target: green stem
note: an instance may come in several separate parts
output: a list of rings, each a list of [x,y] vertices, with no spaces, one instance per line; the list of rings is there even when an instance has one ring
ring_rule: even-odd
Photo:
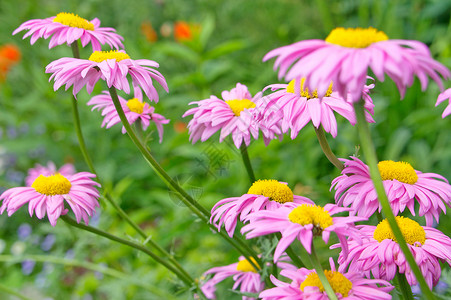
[[[148,163],[162,180],[178,197],[181,201],[197,215],[201,220],[207,223],[209,227],[216,231],[218,230],[214,225],[209,222],[210,218],[210,213],[187,193],[178,183],[171,178],[155,159],[146,146],[142,144],[142,143],[130,125],[126,117],[118,98],[117,92],[114,87],[110,87],[109,91],[117,112],[123,125],[132,141],[139,150]],[[261,260],[255,252],[238,237],[232,239],[223,231],[219,231],[219,235],[232,245],[234,247],[257,269],[259,264],[261,264]],[[258,264],[256,265],[249,257],[253,257]]]
[[[79,113],[78,108],[77,101],[73,95],[72,98],[72,112],[74,123],[75,129],[79,144],[79,146],[85,161],[87,164],[89,168],[92,173],[96,174],[96,172],[94,166],[90,157],[87,151],[87,150],[81,129],[81,127]]]
[[[298,268],[305,267],[304,263],[302,261],[299,256],[298,256],[290,245],[285,251],[292,261]],[[282,236],[280,232],[279,232],[275,234],[277,235],[276,236],[279,241],[281,240]]]
[[[412,292],[411,287],[407,281],[407,280],[404,274],[399,274],[401,273],[397,272],[396,276],[399,286],[398,288],[403,297],[404,300],[414,300],[414,297]]]
[[[12,295],[20,299],[25,300],[31,300],[31,298],[26,297],[20,293],[16,291],[11,289],[7,286],[0,283],[0,291],[3,291],[4,293]]]
[[[71,44],[71,48],[73,55],[74,58],[80,59],[79,49],[78,45],[78,41],[79,40],[75,41]]]
[[[335,155],[332,151],[328,143],[326,138],[324,129],[323,128],[321,124],[318,128],[314,127],[319,143],[323,152],[330,162],[337,168],[341,171],[345,168],[343,164]]]
[[[247,147],[244,142],[243,142],[240,147],[240,150],[243,162],[245,166],[251,185],[256,181],[254,173],[250,160],[247,149]]]
[[[132,221],[129,217],[119,206],[113,199],[109,192],[105,189],[101,179],[96,171],[91,158],[87,150],[86,144],[82,132],[79,113],[77,101],[73,95],[72,100],[72,112],[75,129],[77,137],[79,143],[79,147],[81,151],[85,161],[89,168],[92,173],[96,174],[97,179],[103,188],[104,188],[106,200],[112,205],[123,219],[131,226],[146,240],[147,236],[144,232],[136,223]],[[80,58],[78,45],[77,40],[71,44],[72,51],[75,58]]]
[[[375,149],[372,141],[368,124],[366,120],[364,112],[363,101],[354,104],[354,108],[357,116],[357,127],[359,134],[362,149],[369,167],[370,175],[377,193],[379,201],[382,207],[382,210],[391,228],[406,259],[420,286],[422,292],[426,299],[435,299],[435,297],[429,288],[411,252],[406,243],[403,235],[396,221],[384,188],[377,164],[378,162]]]
[[[18,263],[22,262],[26,260],[31,260],[37,262],[45,262],[54,264],[58,264],[66,266],[79,267],[96,272],[99,272],[103,274],[129,283],[136,286],[144,289],[152,293],[165,299],[178,300],[170,294],[165,291],[159,289],[155,287],[149,285],[149,283],[138,280],[129,274],[124,273],[120,271],[107,267],[85,261],[81,261],[59,257],[52,256],[46,255],[25,255],[21,256],[5,255],[0,255],[0,262],[14,263]]]
[[[114,208],[118,213],[122,219],[126,221],[139,235],[145,239],[147,244],[156,249],[162,254],[166,256],[169,260],[172,263],[178,268],[180,272],[189,277],[189,275],[186,271],[174,257],[164,249],[147,236],[147,235],[128,215],[114,200],[108,191],[105,189],[101,179],[97,173],[87,150],[82,131],[81,126],[78,108],[78,104],[75,98],[76,97],[72,97],[72,110],[75,128],[79,144],[80,149],[85,160],[88,166],[92,173],[96,174],[98,180],[101,185],[104,189],[105,194],[105,198]],[[80,58],[78,45],[77,40],[71,44],[72,51],[75,58]]]
[[[310,259],[313,266],[316,271],[317,274],[330,300],[338,300],[338,299],[326,276],[323,269],[318,257],[316,253],[315,247],[313,241],[312,243]]]
[[[188,277],[166,261],[151,251],[147,248],[141,245],[128,240],[126,240],[99,229],[80,223],[78,223],[67,215],[61,216],[61,218],[63,221],[70,225],[92,233],[133,248],[146,254],[172,272],[178,277],[186,284],[188,288],[195,286],[194,280],[190,277]]]
[[[285,251],[286,253],[297,267],[300,268],[305,267],[302,261],[299,257],[294,251],[290,245]]]

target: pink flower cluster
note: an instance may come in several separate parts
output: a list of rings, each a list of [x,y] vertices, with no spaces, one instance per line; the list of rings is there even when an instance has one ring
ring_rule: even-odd
[[[345,164],[340,176],[332,181],[331,190],[335,190],[335,204],[319,205],[310,199],[293,194],[287,183],[272,179],[255,181],[245,194],[220,200],[212,208],[210,221],[219,231],[223,227],[232,239],[237,228],[248,239],[267,237],[273,244],[269,252],[248,258],[240,257],[237,263],[207,270],[202,279],[201,291],[209,299],[215,299],[216,285],[230,276],[234,281],[233,289],[243,293],[242,300],[263,299],[327,299],[330,292],[322,284],[318,271],[301,267],[292,246],[301,247],[312,257],[316,257],[314,239],[318,237],[328,245],[332,232],[339,242],[330,248],[341,248],[336,269],[333,259],[329,259],[330,268],[323,273],[338,299],[391,299],[392,286],[389,282],[397,273],[404,275],[411,286],[418,282],[385,219],[376,226],[354,224],[366,221],[382,210],[367,164],[352,155],[351,159],[340,159]],[[262,134],[265,145],[289,132],[293,140],[310,121],[317,130],[323,130],[336,137],[338,133],[337,113],[354,126],[357,122],[353,104],[362,101],[367,122],[373,122],[374,105],[369,93],[375,86],[368,74],[369,68],[377,80],[383,81],[386,74],[394,81],[402,97],[417,77],[424,91],[430,77],[442,90],[436,105],[448,100],[449,104],[443,113],[443,118],[451,114],[451,89],[444,90],[442,80],[451,78],[450,71],[432,58],[427,47],[419,41],[389,40],[385,33],[373,29],[351,29],[337,28],[324,40],[306,40],[270,51],[263,60],[275,58],[274,68],[290,83],[270,85],[253,96],[245,85],[238,83],[229,91],[223,91],[220,98],[213,95],[206,99],[189,103],[196,106],[186,111],[183,117],[193,116],[188,125],[190,142],[205,142],[218,132],[221,143],[230,135],[235,147],[243,149]],[[143,91],[149,101],[159,102],[159,95],[154,80],[168,93],[167,81],[158,70],[158,62],[145,59],[133,60],[123,49],[122,38],[111,28],[102,28],[98,19],[89,21],[72,14],[62,13],[49,19],[27,21],[12,33],[28,30],[24,37],[31,36],[31,45],[39,38],[50,39],[49,48],[63,44],[75,47],[78,40],[85,46],[90,43],[94,51],[89,59],[63,57],[48,64],[45,71],[54,82],[54,89],[71,87],[75,98],[84,86],[90,95],[99,80],[104,81],[110,90],[92,97],[88,105],[101,111],[103,118],[102,127],[110,128],[124,120],[146,129],[154,122],[162,143],[163,125],[170,121],[156,111],[143,97]],[[446,178],[434,173],[421,173],[405,162],[381,161],[378,166],[389,202],[395,216],[407,210],[414,216],[424,217],[426,226],[399,215],[396,219],[415,259],[430,288],[436,286],[441,274],[440,263],[451,263],[451,239],[432,227],[451,204],[451,186]],[[97,175],[86,172],[76,173],[73,165],[66,165],[58,170],[52,162],[47,167],[39,166],[29,171],[25,186],[8,189],[0,195],[0,215],[6,211],[9,217],[27,203],[30,215],[42,219],[47,215],[51,225],[55,226],[59,217],[72,211],[78,223],[82,220],[87,224],[98,206],[100,184],[93,180]],[[289,279],[287,283],[273,276],[267,277],[270,264],[283,270],[279,274]],[[135,95],[130,101],[116,95],[116,89],[130,95],[130,79]],[[264,290],[269,279],[276,287]],[[117,50],[101,51],[104,44]]]
[[[222,199],[213,206],[211,221],[220,231],[223,225],[229,236],[233,236],[237,227],[249,239],[276,234],[277,240],[273,245],[272,260],[277,262],[293,253],[290,248],[297,240],[308,253],[313,253],[313,239],[320,236],[326,244],[332,231],[337,235],[339,243],[330,248],[341,248],[338,270],[330,258],[331,269],[324,272],[338,299],[391,299],[390,291],[394,288],[389,282],[398,273],[405,277],[410,285],[418,283],[386,220],[375,226],[353,224],[366,221],[376,213],[381,213],[381,207],[367,166],[357,156],[350,159],[340,159],[345,164],[340,176],[332,181],[331,190],[335,190],[335,204],[317,205],[307,198],[287,193],[282,182],[268,184],[263,188],[253,189],[254,185],[242,196]],[[271,51],[264,59],[276,58],[275,67],[280,69],[279,76],[292,81],[288,84],[273,84],[263,90],[271,89],[272,93],[253,101],[254,105],[243,108],[248,123],[241,127],[249,137],[259,129],[276,137],[291,131],[291,139],[296,138],[302,128],[311,121],[316,129],[322,128],[333,136],[337,136],[337,122],[333,113],[338,113],[354,125],[356,120],[353,104],[362,99],[367,122],[373,122],[374,105],[369,95],[375,84],[366,85],[370,68],[378,80],[383,81],[385,74],[395,81],[402,97],[416,76],[425,90],[430,76],[443,91],[442,79],[450,78],[451,74],[446,67],[433,60],[426,46],[418,41],[388,40],[385,34],[373,29],[356,29],[351,34],[374,34],[375,37],[356,39],[351,38],[342,43],[336,39],[349,29],[338,28],[326,41],[315,40],[303,41]],[[416,221],[402,217],[395,218],[430,289],[438,284],[441,272],[440,263],[451,263],[451,239],[432,227],[451,204],[451,187],[446,178],[437,174],[419,172],[406,162],[381,161],[378,165],[390,204],[395,215],[408,209],[411,214],[423,217],[427,226],[420,226]],[[292,268],[297,261],[293,260],[279,273],[292,281],[287,283],[271,275],[271,281],[276,287],[258,292],[250,279],[247,285],[241,280],[241,292],[250,292],[261,299],[329,299],[315,270]],[[241,117],[233,114],[234,109],[223,95],[224,101],[215,97],[197,102],[198,106],[184,115],[193,115],[191,122],[191,139],[205,141],[215,132],[224,129],[226,123]],[[216,275],[203,286],[209,289],[225,277],[232,276],[236,283],[245,273],[235,268],[226,272],[227,267],[213,268]],[[437,104],[450,99],[450,88],[440,94]],[[238,148],[244,139],[248,146],[249,139],[235,134],[233,138]],[[262,278],[266,273],[253,269],[252,278]],[[449,105],[443,114],[443,118],[451,113]],[[221,107],[221,114],[216,114],[215,106]],[[333,216],[347,211],[347,216]],[[214,300],[214,294],[209,293],[207,297]],[[220,142],[226,136],[221,132]],[[250,299],[246,293],[242,299]]]

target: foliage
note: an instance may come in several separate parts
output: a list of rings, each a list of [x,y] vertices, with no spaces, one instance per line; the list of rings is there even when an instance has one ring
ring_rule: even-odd
[[[244,194],[249,186],[239,153],[230,141],[219,144],[217,135],[205,143],[190,144],[182,115],[188,108],[188,102],[204,99],[230,89],[238,82],[246,84],[254,94],[269,84],[278,82],[271,62],[261,63],[263,55],[274,48],[307,38],[324,38],[331,28],[338,26],[373,26],[384,31],[392,38],[416,39],[427,43],[436,59],[451,68],[451,41],[450,2],[437,0],[397,1],[355,0],[331,1],[324,7],[326,1],[259,1],[257,7],[254,1],[181,1],[169,0],[124,2],[116,0],[106,1],[26,1],[18,5],[16,1],[4,0],[0,6],[3,29],[0,33],[0,44],[15,43],[22,53],[22,61],[9,72],[5,82],[0,83],[0,187],[7,188],[20,185],[28,169],[35,164],[74,162],[78,171],[88,170],[80,153],[71,118],[70,95],[62,90],[54,92],[43,67],[56,58],[71,55],[70,48],[63,45],[48,51],[46,41],[39,39],[33,47],[18,36],[11,36],[12,31],[28,19],[50,17],[61,11],[73,12],[88,19],[99,18],[103,26],[114,27],[125,39],[125,48],[132,57],[151,59],[160,62],[160,70],[168,82],[170,93],[166,94],[160,89],[161,98],[155,110],[172,121],[166,126],[163,144],[158,144],[157,132],[150,133],[148,145],[166,170],[198,201],[209,209],[220,199]],[[0,216],[1,283],[35,299],[155,299],[188,298],[189,293],[181,289],[176,278],[161,266],[129,249],[98,238],[88,233],[75,231],[60,221],[55,228],[28,216],[23,208],[14,217]],[[99,173],[122,207],[149,234],[165,248],[173,252],[190,273],[197,277],[210,267],[236,262],[237,253],[215,235],[184,207],[148,167],[139,153],[127,137],[121,134],[118,125],[106,131],[102,128],[99,113],[90,111],[85,104],[91,97],[83,90],[78,96],[82,124],[88,148]],[[377,92],[372,96],[376,106],[375,121],[372,131],[379,158],[409,161],[415,169],[437,173],[451,180],[451,118],[441,119],[442,107],[434,108],[439,90],[434,84],[423,94],[417,81],[401,102],[393,82],[377,83]],[[318,145],[313,128],[305,128],[295,140],[285,136],[283,141],[272,141],[267,148],[260,139],[252,143],[248,151],[259,178],[274,178],[289,183],[295,194],[307,196],[321,203],[330,202],[333,196],[329,191],[331,180],[339,174],[325,158]],[[94,225],[121,236],[139,239],[133,229],[119,220],[115,211],[104,201]],[[338,138],[327,137],[338,157],[347,157],[358,151],[355,128],[340,118]],[[201,29],[196,41],[189,43],[178,42],[160,30],[180,20],[199,24]],[[157,33],[157,42],[148,41],[140,30],[142,22],[150,22]],[[451,220],[443,216],[438,228],[450,236]],[[31,224],[31,234],[25,238],[17,235],[24,224]],[[218,293],[220,299],[239,296],[223,287]],[[51,234],[57,241],[48,249],[42,245]],[[36,260],[36,265],[30,270],[21,261]],[[83,57],[87,57],[91,50],[89,46],[81,51]],[[98,83],[93,95],[107,87]],[[91,263],[105,267],[96,270]]]

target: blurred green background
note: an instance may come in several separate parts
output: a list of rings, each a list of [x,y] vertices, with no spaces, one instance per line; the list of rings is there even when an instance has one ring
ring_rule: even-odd
[[[39,39],[32,47],[27,39],[22,41],[23,32],[13,37],[11,32],[26,20],[47,18],[61,12],[73,12],[89,20],[98,17],[104,27],[114,27],[124,38],[125,51],[133,58],[153,59],[161,64],[159,70],[166,78],[171,92],[167,94],[160,88],[160,100],[155,110],[172,121],[166,126],[163,143],[159,145],[157,133],[149,131],[149,147],[164,168],[202,204],[209,209],[220,199],[241,195],[247,191],[249,184],[239,153],[230,142],[219,144],[217,134],[205,143],[190,144],[185,126],[190,119],[181,118],[191,101],[201,100],[231,89],[239,82],[248,86],[253,95],[278,79],[272,67],[273,61],[262,63],[262,56],[272,49],[304,39],[325,38],[333,27],[372,26],[384,31],[393,39],[415,39],[428,44],[434,58],[451,68],[451,1],[439,0],[396,1],[392,0],[298,1],[205,0],[185,1],[167,0],[145,1],[48,0],[44,1],[20,1],[2,0],[0,4],[0,45],[14,44],[20,48],[22,59],[0,84],[0,187],[4,189],[22,185],[28,168],[51,161],[59,165],[73,161],[78,171],[87,171],[73,128],[70,93],[62,89],[55,92],[43,69],[50,62],[64,56],[71,56],[71,49],[64,45],[48,50],[48,40]],[[146,257],[109,241],[69,227],[60,220],[54,229],[47,221],[29,217],[23,207],[11,217],[0,215],[0,278],[3,285],[34,299],[171,299],[187,299],[191,297],[170,273]],[[98,111],[92,112],[85,104],[91,98],[84,89],[78,95],[83,131],[96,168],[121,206],[156,241],[174,254],[194,277],[199,278],[206,269],[236,262],[238,253],[201,223],[170,192],[146,164],[127,136],[121,134],[118,124],[107,131],[100,127],[102,120]],[[376,106],[375,121],[371,127],[379,158],[409,161],[417,171],[438,173],[451,180],[451,117],[441,119],[445,104],[434,107],[439,90],[434,83],[423,93],[417,80],[401,102],[395,84],[388,80],[383,83],[377,82],[372,96]],[[329,192],[330,182],[339,174],[321,152],[313,128],[308,125],[294,141],[287,136],[281,141],[274,140],[266,148],[262,140],[254,141],[248,149],[257,177],[286,181],[296,194],[307,196],[320,203],[333,202],[333,194]],[[91,224],[123,237],[140,239],[133,229],[121,221],[112,207],[104,203]],[[358,146],[356,129],[338,115],[339,133],[335,139],[328,135],[331,146],[339,158],[355,154]],[[193,40],[177,41],[174,37],[174,24],[179,21],[187,22],[195,33]],[[218,287],[218,299],[240,299],[239,295],[230,292],[231,279]],[[451,232],[451,221],[445,215],[438,226],[448,236]],[[322,246],[322,258],[337,254]],[[99,81],[92,96],[107,88]],[[86,59],[92,51],[89,45],[80,52]],[[17,299],[0,291],[0,299]]]

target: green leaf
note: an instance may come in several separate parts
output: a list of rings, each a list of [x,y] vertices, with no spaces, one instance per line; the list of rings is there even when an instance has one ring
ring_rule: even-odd
[[[221,44],[209,51],[205,54],[204,59],[212,59],[220,57],[247,47],[247,45],[245,41],[241,40],[232,40]]]
[[[156,49],[169,56],[171,56],[185,60],[187,60],[194,63],[198,63],[200,59],[200,56],[194,51],[188,47],[184,45],[173,42],[164,42],[160,43],[159,43]]]
[[[215,26],[215,20],[213,15],[208,15],[202,23],[202,29],[199,37],[199,41],[202,49],[205,49],[206,45],[212,34],[214,30]]]
[[[411,131],[404,127],[400,127],[402,128],[397,129],[391,136],[389,141],[388,142],[383,159],[390,160],[399,160],[399,157],[401,153],[407,144],[410,140],[412,136]]]

